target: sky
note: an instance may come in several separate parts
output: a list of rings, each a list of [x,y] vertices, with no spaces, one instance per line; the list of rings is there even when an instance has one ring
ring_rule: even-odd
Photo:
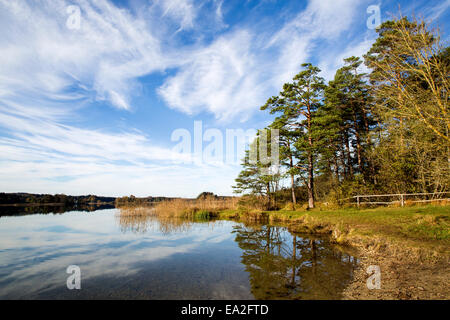
[[[319,67],[323,78],[331,80],[345,57],[362,56],[376,39],[377,7],[382,22],[399,13],[423,17],[439,28],[443,39],[449,45],[450,0],[377,1],[369,0],[134,0],[27,1],[0,0],[0,192],[61,193],[72,195],[96,194],[106,196],[169,196],[194,197],[204,191],[230,196],[244,150],[242,145],[233,146],[232,132],[245,132],[249,140],[254,130],[266,127],[274,116],[259,110],[268,98],[279,93],[283,85],[299,72],[303,63],[309,62]]]

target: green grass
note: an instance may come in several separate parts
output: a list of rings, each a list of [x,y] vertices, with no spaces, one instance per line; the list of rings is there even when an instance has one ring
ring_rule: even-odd
[[[270,212],[269,214],[272,220],[289,221],[294,221],[308,216],[323,223],[339,224],[343,224],[355,229],[359,232],[367,235],[374,234],[381,234],[398,237],[405,237],[417,240],[450,240],[450,206],[426,206],[423,207],[387,208],[365,209],[346,209],[325,211],[313,210],[304,212],[282,211]]]
[[[206,221],[216,216],[215,215],[213,212],[205,210],[199,210],[194,212],[193,217],[195,220],[202,221]]]
[[[335,238],[338,243],[351,243],[357,241],[366,241],[384,244],[393,244],[399,247],[410,248],[414,247],[447,254],[450,243],[450,206],[416,206],[400,208],[393,208],[383,207],[372,209],[358,209],[354,208],[330,210],[314,209],[315,210],[291,211],[287,210],[245,213],[234,210],[227,210],[220,212],[219,219],[239,219],[245,221],[247,215],[254,219],[260,217],[272,223],[281,223],[288,226],[293,230],[300,232],[317,233],[326,233],[337,232]]]

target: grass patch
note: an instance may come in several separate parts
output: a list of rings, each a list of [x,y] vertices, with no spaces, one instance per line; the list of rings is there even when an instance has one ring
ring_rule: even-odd
[[[313,210],[304,212],[288,211],[283,211],[269,212],[270,220],[281,221],[303,221],[307,216],[313,220],[325,223],[347,225],[367,234],[376,233],[399,237],[406,237],[418,240],[450,240],[450,206],[427,206],[425,207],[387,208],[365,209],[346,209],[325,211]]]
[[[313,233],[331,233],[336,242],[351,244],[357,242],[364,242],[381,247],[390,246],[402,250],[416,249],[428,251],[434,255],[442,255],[449,256],[450,234],[450,206],[436,206],[431,205],[421,207],[417,206],[400,208],[393,208],[357,209],[353,208],[336,210],[311,210],[302,212],[281,210],[281,211],[268,212],[270,221],[275,222],[283,222],[289,225],[296,231]]]

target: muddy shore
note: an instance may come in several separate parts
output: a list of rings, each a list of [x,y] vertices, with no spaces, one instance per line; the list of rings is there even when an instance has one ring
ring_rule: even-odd
[[[339,228],[328,225],[317,228],[317,225],[313,226],[303,223],[289,224],[289,229],[294,232],[329,234],[332,241],[351,247],[355,251],[360,263],[354,273],[354,278],[344,291],[342,296],[342,300],[450,300],[450,256],[446,248],[438,248],[434,249],[411,247],[408,242],[394,244],[380,239],[369,239],[358,236],[343,236]],[[367,280],[370,276],[366,269],[370,266],[379,266],[381,273],[381,289],[368,289]]]
[[[352,283],[344,290],[342,298],[348,300],[436,300],[446,300],[450,299],[450,280],[448,262],[442,261],[432,263],[430,262],[422,262],[406,261],[398,259],[394,259],[378,252],[359,250],[360,256],[360,263],[355,272]],[[366,284],[367,279],[369,276],[366,272],[368,265],[378,265],[381,270],[381,288],[369,290]]]

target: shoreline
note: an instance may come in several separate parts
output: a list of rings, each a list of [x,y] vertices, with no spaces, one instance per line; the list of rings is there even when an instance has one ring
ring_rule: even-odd
[[[344,291],[342,300],[409,300],[450,299],[450,275],[448,271],[450,260],[448,229],[450,217],[450,207],[429,207],[412,207],[403,209],[393,208],[385,208],[384,212],[387,216],[398,214],[412,214],[409,221],[404,222],[406,231],[396,233],[398,224],[404,216],[392,219],[397,223],[387,224],[381,228],[372,224],[378,220],[369,216],[367,221],[363,221],[365,214],[373,214],[384,210],[376,209],[350,210],[350,214],[359,215],[353,216],[349,220],[348,214],[339,216],[339,211],[319,211],[301,212],[291,211],[255,212],[249,215],[236,213],[229,210],[219,213],[219,219],[229,219],[243,222],[247,221],[266,220],[270,223],[284,224],[292,232],[299,233],[329,235],[332,242],[354,249],[360,262],[354,273],[354,278]],[[366,282],[369,275],[366,271],[369,265],[376,265],[380,267],[381,273],[381,289],[368,290]],[[426,236],[426,232],[441,227],[445,233],[441,239],[434,239],[430,236]],[[425,232],[416,234],[412,232],[416,224],[421,228],[423,223],[430,228],[423,227]]]
[[[109,205],[114,206],[114,203],[106,202],[91,202],[93,203],[76,204],[78,205],[73,204],[61,203],[22,203],[4,204],[0,204],[0,207],[30,207],[57,206],[61,206],[74,207],[84,205],[93,205],[91,206],[98,205]]]

